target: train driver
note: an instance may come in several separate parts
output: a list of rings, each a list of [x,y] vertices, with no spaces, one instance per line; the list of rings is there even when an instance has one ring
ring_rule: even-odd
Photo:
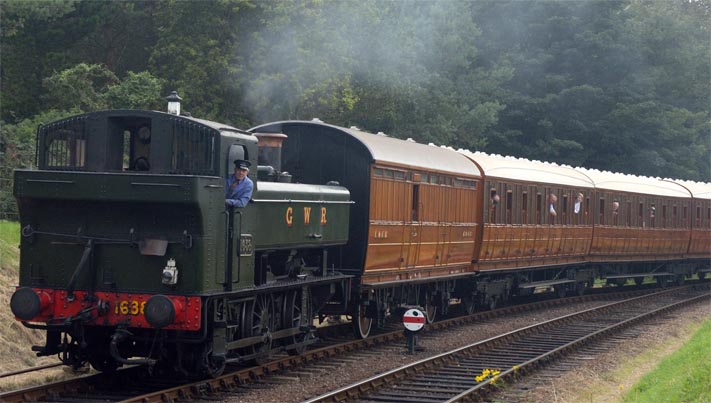
[[[225,192],[225,202],[226,206],[245,207],[251,198],[253,190],[253,182],[247,175],[249,172],[250,162],[245,160],[235,160],[234,162],[235,166],[233,175],[231,175],[226,179]]]

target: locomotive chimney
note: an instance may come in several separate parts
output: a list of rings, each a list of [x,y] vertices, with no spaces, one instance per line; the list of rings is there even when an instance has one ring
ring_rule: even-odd
[[[256,133],[254,134],[258,139],[258,165],[271,166],[277,173],[281,173],[281,160],[282,142],[288,137],[284,134],[280,133]]]

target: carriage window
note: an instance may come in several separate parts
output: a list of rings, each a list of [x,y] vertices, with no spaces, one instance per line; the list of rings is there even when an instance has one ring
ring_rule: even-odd
[[[626,204],[626,226],[630,227],[631,225],[632,227],[632,204],[629,200]]]
[[[523,217],[522,218],[522,222],[523,224],[527,224],[529,223],[528,210],[528,196],[527,192],[523,192],[522,195],[522,213]]]
[[[513,192],[510,190],[508,190],[506,196],[506,223],[508,224],[512,224],[512,214],[513,196]]]
[[[684,206],[682,212],[682,224],[684,228],[687,228],[688,226],[688,218],[687,220],[688,214],[688,207],[686,206]]]
[[[453,180],[453,182],[454,186],[459,187],[467,187],[475,189],[477,188],[477,181],[462,179],[457,178]]]
[[[604,224],[605,222],[605,199],[602,199],[601,197],[599,204],[599,224]]]
[[[568,225],[569,223],[568,208],[568,195],[566,194],[562,196],[562,201],[561,212],[562,212],[561,223],[564,225]]]
[[[542,194],[538,193],[536,196],[536,224],[540,225],[542,222]]]
[[[497,193],[496,189],[491,189],[490,191],[489,210],[489,223],[496,223],[497,210],[497,206],[500,201],[500,197]]]
[[[377,176],[382,177],[383,175],[383,169],[379,168],[374,168],[373,170],[374,176]]]
[[[412,212],[411,217],[413,222],[418,221],[419,221],[419,187],[420,185],[415,184],[414,186],[413,184],[412,205]]]
[[[662,214],[661,221],[662,219],[661,226],[662,228],[666,228],[668,225],[667,217],[668,219],[667,212],[667,207],[666,205],[662,205]]]
[[[644,203],[639,203],[638,216],[638,226],[643,227],[645,227],[644,212]]]
[[[676,228],[677,226],[678,228],[678,217],[677,206],[673,206],[672,209],[672,227]]]

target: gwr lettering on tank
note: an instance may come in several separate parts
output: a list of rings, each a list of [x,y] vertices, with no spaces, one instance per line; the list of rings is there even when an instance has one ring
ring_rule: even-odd
[[[294,208],[290,206],[285,211],[285,221],[288,227],[292,227],[294,220]],[[303,209],[303,225],[305,226],[310,225],[311,221],[311,214],[313,208],[309,206],[305,206]],[[320,207],[320,225],[324,227],[327,223],[327,207]]]

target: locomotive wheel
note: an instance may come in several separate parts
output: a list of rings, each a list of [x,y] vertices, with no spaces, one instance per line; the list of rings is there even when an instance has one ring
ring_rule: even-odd
[[[301,292],[298,290],[293,290],[288,292],[284,300],[284,306],[282,311],[284,314],[282,328],[285,329],[299,327],[306,323],[311,317],[310,306],[306,309],[310,312],[302,312],[301,305]],[[314,338],[313,332],[308,331],[308,332],[293,336],[289,339],[291,344],[302,343]],[[299,355],[304,353],[307,348],[307,344],[302,344],[297,347],[298,348],[287,350],[288,354],[293,355]]]
[[[357,306],[355,315],[353,315],[352,322],[354,329],[355,336],[364,339],[368,337],[372,326],[373,319],[366,317],[367,306],[366,307],[359,303]]]
[[[242,334],[246,337],[261,336],[273,329],[274,313],[274,304],[272,295],[268,294],[263,294],[257,296],[253,302],[244,304],[245,316],[244,314],[243,330]],[[264,363],[268,358],[268,353],[272,347],[272,341],[270,337],[267,342],[248,347],[245,355],[252,354],[261,354],[254,359],[255,363],[260,364]]]

